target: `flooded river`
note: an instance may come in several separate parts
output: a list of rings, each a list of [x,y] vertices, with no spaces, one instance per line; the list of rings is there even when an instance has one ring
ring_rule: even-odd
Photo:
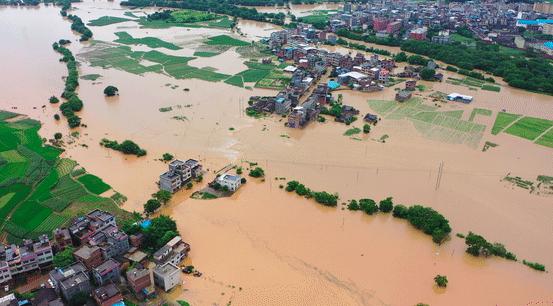
[[[182,159],[197,157],[209,171],[206,178],[213,178],[213,172],[230,163],[245,160],[259,163],[266,171],[266,181],[252,179],[231,198],[207,201],[189,199],[190,191],[181,191],[163,212],[176,219],[183,238],[191,244],[192,251],[187,261],[203,273],[201,278],[184,277],[184,285],[169,294],[170,299],[187,300],[193,305],[327,305],[413,305],[420,302],[436,305],[550,305],[553,298],[553,278],[550,273],[536,272],[520,264],[496,258],[480,259],[467,256],[463,239],[455,237],[455,233],[473,231],[492,241],[501,242],[519,258],[542,263],[553,269],[553,198],[531,194],[526,190],[507,185],[500,180],[508,173],[531,179],[539,175],[553,175],[553,150],[506,134],[494,136],[489,133],[496,112],[500,110],[553,119],[553,98],[503,86],[500,93],[485,91],[470,91],[465,87],[444,83],[422,83],[430,89],[419,94],[424,97],[433,90],[445,92],[455,91],[473,95],[476,101],[472,105],[443,104],[441,110],[464,110],[465,119],[475,106],[494,111],[494,117],[477,119],[487,127],[481,142],[492,141],[500,146],[486,152],[461,144],[450,144],[423,137],[410,121],[384,119],[368,134],[355,139],[342,135],[349,127],[334,122],[314,123],[303,130],[286,129],[282,118],[251,119],[243,113],[251,95],[274,95],[276,91],[235,87],[221,82],[210,82],[194,79],[178,80],[164,74],[152,73],[137,75],[118,70],[93,67],[81,54],[89,49],[91,43],[79,43],[68,22],[59,16],[59,8],[42,5],[36,8],[0,7],[1,67],[0,108],[20,112],[42,121],[41,135],[49,138],[58,131],[68,134],[66,122],[52,120],[58,108],[48,103],[48,96],[61,94],[66,69],[50,45],[62,37],[72,41],[70,48],[80,61],[80,75],[101,74],[97,81],[80,80],[79,94],[85,103],[81,116],[87,127],[79,129],[80,137],[65,153],[129,198],[124,209],[141,211],[144,203],[155,190],[157,177],[167,165],[157,160],[167,151]],[[449,219],[453,230],[451,240],[440,247],[403,221],[384,214],[369,216],[342,209],[325,207],[281,190],[275,177],[298,180],[313,189],[340,193],[340,202],[367,197],[377,200],[392,196],[395,203],[428,205],[436,209]],[[142,29],[133,21],[93,28],[94,40],[110,42],[116,39],[114,32],[125,31],[135,37],[154,36],[181,46],[180,50],[162,52],[182,56],[192,56],[197,45],[205,38],[222,34],[237,35],[221,29],[194,28]],[[86,1],[74,5],[74,13],[87,22],[102,16],[122,16],[129,9],[120,7],[117,1]],[[245,69],[242,58],[232,49],[212,58],[199,58],[189,63],[196,67],[209,67],[231,74]],[[344,102],[358,108],[362,114],[374,111],[366,100],[392,100],[395,94],[394,87],[377,93],[342,91]],[[127,157],[97,145],[102,138],[131,139],[147,150],[148,156],[141,158]],[[273,26],[241,20],[239,27],[246,37],[253,39],[268,35]],[[436,274],[448,275],[449,284],[446,290],[435,289],[433,279]],[[102,89],[109,84],[119,88],[120,96],[105,99]],[[437,185],[439,165],[444,163],[441,181]],[[170,106],[173,111],[160,113],[159,108]],[[130,46],[134,50],[150,50],[146,47]],[[385,143],[378,141],[384,134],[389,136]],[[303,9],[331,9],[316,6]]]

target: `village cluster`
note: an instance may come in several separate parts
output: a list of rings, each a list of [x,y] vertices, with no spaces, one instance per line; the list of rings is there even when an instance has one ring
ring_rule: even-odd
[[[51,240],[45,235],[39,237],[37,241],[24,240],[22,244],[0,245],[0,282],[7,289],[13,285],[17,279],[22,280],[49,271],[48,280],[41,284],[35,298],[31,301],[18,298],[12,293],[0,298],[0,305],[46,305],[51,306],[66,305],[79,295],[92,296],[99,306],[122,305],[123,298],[122,289],[130,293],[139,301],[156,295],[156,287],[164,291],[168,291],[182,283],[181,277],[182,271],[179,266],[190,251],[190,246],[177,235],[150,257],[140,249],[144,238],[141,233],[134,235],[128,235],[118,228],[115,216],[100,210],[94,210],[84,216],[76,218],[68,228],[54,229]],[[54,255],[70,247],[74,248],[73,257],[75,262],[63,268],[54,267]],[[152,224],[148,220],[143,220],[140,224],[144,229]]]

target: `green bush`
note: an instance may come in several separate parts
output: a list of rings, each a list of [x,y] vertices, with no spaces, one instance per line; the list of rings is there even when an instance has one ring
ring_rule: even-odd
[[[378,207],[375,201],[371,199],[360,199],[359,202],[359,206],[361,210],[370,215],[372,215],[378,211]]]
[[[388,213],[392,211],[393,209],[393,204],[392,197],[389,197],[385,199],[380,201],[379,205],[379,209],[381,212]]]

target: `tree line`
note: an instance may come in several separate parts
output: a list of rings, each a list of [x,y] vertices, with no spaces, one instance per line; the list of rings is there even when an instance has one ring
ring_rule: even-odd
[[[177,8],[195,10],[227,15],[240,18],[264,22],[268,22],[280,25],[284,25],[285,13],[261,13],[253,8],[246,8],[238,6],[231,0],[191,0],[183,1],[161,0],[128,0],[120,2],[122,6],[132,6],[136,7],[153,6]]]
[[[56,41],[53,45],[53,49],[63,56],[59,61],[65,62],[68,70],[68,75],[65,80],[65,87],[61,96],[67,100],[59,106],[63,115],[67,118],[69,127],[74,128],[80,126],[81,122],[81,118],[74,113],[83,109],[83,103],[76,92],[76,90],[79,85],[78,79],[79,75],[77,69],[76,61],[71,51]]]
[[[118,143],[117,141],[104,138],[101,140],[100,145],[104,147],[119,151],[125,154],[131,155],[135,155],[138,157],[145,156],[147,153],[147,151],[143,149],[136,143],[130,140],[125,140],[121,143]]]

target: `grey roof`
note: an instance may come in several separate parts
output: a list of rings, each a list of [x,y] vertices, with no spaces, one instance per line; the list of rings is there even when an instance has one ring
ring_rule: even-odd
[[[104,275],[115,269],[119,269],[120,265],[118,262],[112,259],[108,259],[100,265],[93,270],[101,275]]]
[[[84,259],[90,258],[93,253],[100,249],[96,246],[94,246],[84,245],[76,251],[75,250],[74,255]]]
[[[147,275],[149,275],[150,271],[147,269],[142,269],[134,268],[126,272],[127,279],[132,281],[138,279],[139,279]]]
[[[155,271],[157,274],[164,275],[172,274],[174,272],[179,270],[180,269],[176,266],[170,263],[166,263],[160,266],[156,266]]]
[[[168,171],[160,175],[160,178],[163,178],[171,180],[173,179],[180,178],[179,174],[173,171]]]

